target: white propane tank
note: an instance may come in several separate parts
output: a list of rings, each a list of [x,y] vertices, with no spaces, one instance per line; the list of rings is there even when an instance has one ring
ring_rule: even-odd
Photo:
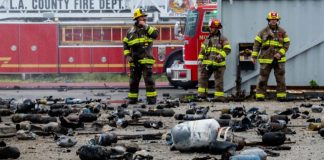
[[[196,148],[204,147],[209,146],[209,144],[216,141],[217,137],[217,132],[220,127],[219,123],[214,119],[203,119],[205,120],[200,120],[184,122],[185,123],[178,124],[171,129],[171,134],[173,142],[174,148],[180,151],[187,151]]]

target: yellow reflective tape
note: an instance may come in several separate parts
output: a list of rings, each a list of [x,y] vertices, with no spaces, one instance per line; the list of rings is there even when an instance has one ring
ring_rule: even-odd
[[[224,58],[227,56],[225,51],[223,51],[219,52],[220,55]]]
[[[281,48],[278,52],[282,54],[280,55],[285,55],[286,52],[284,48]]]
[[[277,98],[286,98],[287,94],[288,93],[282,92],[278,93],[276,95]]]
[[[202,63],[206,65],[212,65],[214,63],[210,60],[203,60],[203,62]]]
[[[217,66],[225,66],[226,65],[226,61],[223,61],[219,63],[215,62],[214,65]]]
[[[207,46],[206,51],[215,52],[220,52],[224,50],[220,49],[219,49],[215,47],[208,47]]]
[[[286,62],[287,61],[286,57],[281,57],[281,59],[277,61],[280,63]]]
[[[273,61],[273,59],[260,59],[259,57],[258,61],[259,59],[259,63],[266,64],[271,64]]]
[[[258,56],[258,52],[257,51],[253,51],[252,53],[252,57],[257,57]]]
[[[135,67],[135,65],[132,61],[131,63],[128,62],[129,67]]]
[[[153,59],[143,58],[145,59],[137,60],[141,63],[139,64],[154,64],[155,62],[155,60]]]
[[[124,37],[123,42],[127,43],[128,42],[128,38],[126,37]]]
[[[286,42],[290,42],[290,41],[289,37],[285,37],[283,41]]]
[[[205,49],[206,45],[205,47],[205,44],[201,44],[201,48]]]
[[[198,59],[203,59],[205,57],[201,54],[199,54],[198,57]]]
[[[216,51],[219,50],[215,47],[207,47],[206,50],[211,51]]]
[[[128,93],[128,97],[131,98],[138,98],[138,93]]]
[[[142,43],[140,42],[144,43],[144,38],[139,39],[138,37],[137,39],[136,39],[129,41],[128,40],[128,45],[132,46],[133,45],[138,43]]]
[[[214,52],[219,54],[223,57],[225,58],[227,56],[225,51],[221,49],[217,49],[216,47],[208,47],[206,50],[206,52]]]
[[[206,52],[216,52],[217,50],[216,49],[212,47],[208,47],[207,49],[206,47]]]
[[[263,94],[258,93],[254,95],[257,97],[255,98],[265,98],[265,95]]]
[[[198,93],[204,93],[208,92],[208,88],[204,88],[200,87],[198,89]]]
[[[224,92],[214,92],[214,96],[219,97],[223,97],[224,96]]]
[[[153,40],[148,38],[136,38],[132,40],[127,42],[129,46],[130,46],[140,43],[144,43],[153,42]]]
[[[219,66],[225,66],[226,65],[226,61],[219,62],[219,63],[211,61],[212,60],[203,60],[203,62],[202,63],[206,65],[210,65]]]
[[[126,56],[130,54],[130,50],[124,50],[123,54]]]
[[[279,43],[279,41],[272,40],[268,40],[264,42],[263,41],[262,46],[269,46],[282,47],[282,44]]]
[[[149,97],[156,97],[157,96],[157,92],[156,91],[154,92],[146,92],[146,96]]]
[[[157,29],[155,28],[150,26],[148,30],[148,34],[150,35]]]
[[[256,41],[260,43],[262,42],[262,41],[261,37],[257,36],[255,37],[255,41]]]
[[[224,48],[231,49],[231,46],[228,44],[226,44],[226,46],[225,44],[223,48],[226,49]]]

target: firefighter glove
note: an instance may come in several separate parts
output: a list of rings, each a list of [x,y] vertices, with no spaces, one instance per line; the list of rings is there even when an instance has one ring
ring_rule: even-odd
[[[141,20],[143,21],[140,21],[138,22],[140,26],[141,26],[145,29],[149,28],[148,27],[148,26],[145,21]]]
[[[127,56],[128,63],[133,63],[133,58],[131,56]]]
[[[280,53],[276,53],[274,56],[274,58],[279,59],[277,60],[281,59],[281,54]]]
[[[144,24],[143,27],[145,31],[148,31],[149,30],[149,26],[146,24]]]
[[[218,63],[223,61],[224,60],[222,56],[221,55],[217,55],[216,58],[216,60]]]
[[[198,60],[197,62],[199,67],[202,67],[203,63],[202,64],[202,60]]]
[[[154,66],[149,64],[145,66],[149,69],[152,69],[153,67]]]
[[[256,57],[252,57],[252,61],[254,65],[255,64],[257,60],[257,58]]]

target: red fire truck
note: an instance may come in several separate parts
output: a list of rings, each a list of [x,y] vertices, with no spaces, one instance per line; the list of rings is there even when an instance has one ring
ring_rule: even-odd
[[[39,23],[0,23],[0,35],[2,38],[0,45],[0,73],[67,73],[90,72],[117,72],[119,73],[127,71],[127,66],[123,54],[122,40],[131,24],[126,24],[119,25],[104,23],[68,23],[43,22]],[[154,73],[162,73],[165,57],[182,48],[181,41],[174,38],[173,32],[174,24],[158,24],[154,26],[160,31],[160,35],[156,41],[153,49],[154,55],[157,59],[154,69]]]
[[[162,73],[166,70],[164,68],[165,58],[183,49],[183,43],[175,38],[174,32],[174,23],[178,20],[185,17],[185,13],[174,13],[169,7],[169,3],[174,7],[180,7],[176,12],[184,12],[188,9],[189,1],[184,1],[179,5],[173,1],[166,0],[162,0],[158,2],[151,0],[144,1],[140,0],[121,0],[117,1],[113,0],[97,1],[82,1],[78,0],[64,1],[48,1],[12,0],[9,2],[5,0],[0,1],[0,73],[6,74],[10,73],[14,74],[25,73],[49,73],[112,72],[122,73],[127,72],[128,66],[123,54],[123,49],[122,40],[128,30],[133,23],[132,18],[134,10],[139,7],[144,8],[148,14],[149,23],[154,26],[159,30],[160,34],[158,38],[154,43],[153,53],[157,60],[154,69],[154,73]]]
[[[27,73],[78,73],[82,72],[91,73],[101,72],[122,73],[128,72],[128,68],[127,63],[123,55],[122,40],[128,29],[132,24],[131,18],[134,9],[144,2],[140,0],[127,0],[115,1],[121,4],[110,3],[111,8],[107,7],[102,10],[102,4],[96,1],[92,10],[88,8],[90,4],[79,4],[79,1],[75,0],[73,4],[65,3],[60,5],[55,3],[46,5],[52,12],[47,12],[45,3],[34,4],[34,1],[25,0],[12,0],[7,7],[0,6],[0,19],[7,20],[0,23],[0,37],[2,37],[0,44],[0,73],[6,74],[10,73],[14,74]],[[162,73],[167,71],[168,79],[172,85],[181,87],[196,86],[198,76],[197,67],[197,56],[201,43],[208,34],[208,20],[217,16],[216,4],[204,4],[211,2],[202,0],[190,5],[188,0],[183,1],[163,0],[159,2],[148,0],[142,6],[149,11],[152,6],[149,2],[154,5],[153,12],[148,12],[148,16],[151,21],[151,25],[155,26],[160,32],[160,36],[154,43],[153,53],[157,60],[154,69],[154,73]],[[182,40],[175,38],[179,27],[175,27],[175,22],[187,15],[184,31],[184,35]],[[63,18],[84,18],[89,21],[61,21]],[[51,19],[51,21],[39,22],[30,22],[40,17]],[[180,9],[176,9],[176,14],[167,9],[171,3],[173,7],[180,7]],[[76,4],[83,6],[83,9],[75,8]],[[31,21],[16,21],[25,18]],[[93,18],[101,20],[94,21]],[[180,11],[185,14],[179,14]],[[58,16],[60,20],[56,19]],[[58,9],[53,11],[54,8]],[[6,17],[2,18],[1,15]]]
[[[166,68],[166,70],[170,83],[175,86],[179,86],[185,88],[191,88],[196,86],[198,82],[198,67],[197,60],[200,49],[201,44],[209,34],[209,30],[208,24],[210,19],[216,18],[218,13],[216,4],[207,4],[205,5],[200,5],[197,7],[193,8],[188,12],[184,32],[182,39],[184,43],[184,49],[181,51],[179,51],[168,58],[166,62],[167,66],[171,66]],[[177,30],[180,28],[176,27],[175,29]]]

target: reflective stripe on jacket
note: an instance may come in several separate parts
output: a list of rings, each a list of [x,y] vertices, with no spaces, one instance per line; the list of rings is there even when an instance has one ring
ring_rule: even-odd
[[[135,24],[128,30],[127,34],[123,39],[123,43],[124,49],[123,53],[125,56],[129,56],[133,58],[134,61],[137,61],[134,63],[145,64],[154,64],[155,62],[154,57],[152,52],[153,40],[157,38],[159,33],[157,29],[155,27],[149,26],[143,27],[139,27]]]
[[[275,30],[272,30],[268,25],[267,27],[260,31],[255,38],[252,55],[254,57],[258,57],[259,62],[263,64],[270,64],[272,63],[274,58],[274,54],[279,53],[282,55],[281,59],[277,61],[281,63],[286,62],[286,52],[288,51],[290,43],[290,40],[286,32],[283,28],[279,27]]]
[[[198,55],[198,60],[201,60],[203,64],[207,65],[220,66],[225,66],[226,64],[226,56],[230,53],[231,49],[231,47],[227,38],[226,37],[221,35],[219,31],[218,32],[217,34],[209,35],[201,45],[201,47],[200,51]],[[220,54],[222,58],[220,62],[216,57]]]

